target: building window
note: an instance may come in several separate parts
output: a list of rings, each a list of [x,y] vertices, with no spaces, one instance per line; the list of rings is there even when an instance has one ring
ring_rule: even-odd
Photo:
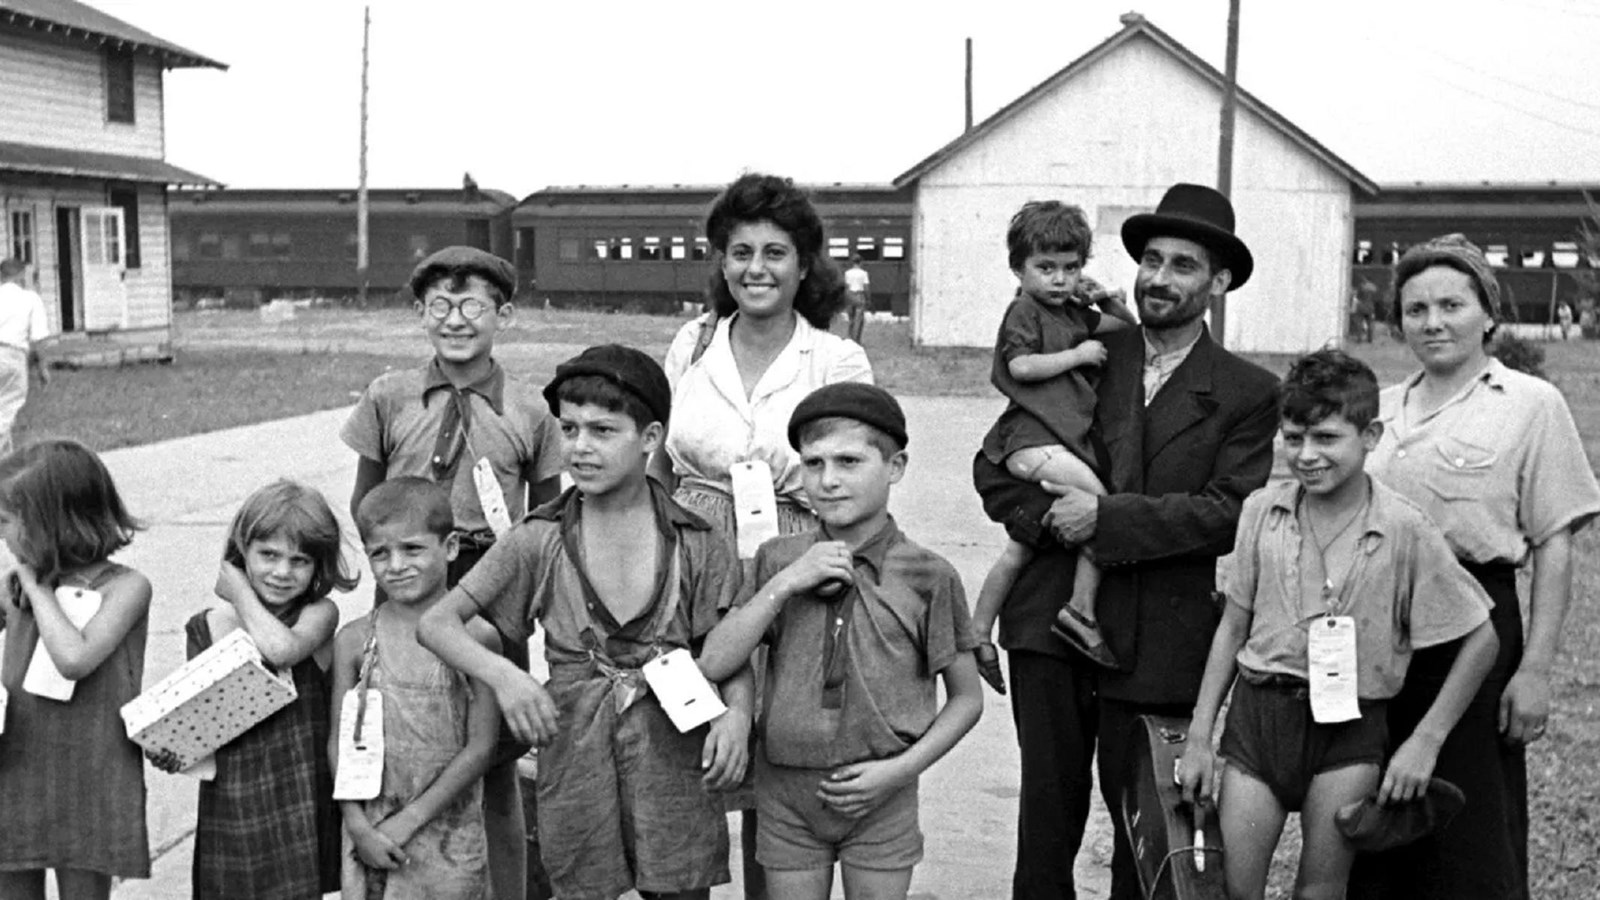
[[[680,261],[685,259],[687,255],[686,239],[682,236],[675,236],[671,238],[670,258],[674,261]]]
[[[632,238],[628,237],[612,239],[609,244],[609,259],[614,260],[634,260],[634,248]]]
[[[559,258],[564,261],[574,261],[578,260],[580,251],[579,246],[579,240],[575,238],[560,238],[558,245],[558,250]]]
[[[10,216],[10,256],[18,259],[28,266],[34,263],[34,248],[35,236],[32,210],[13,210]]]
[[[601,260],[607,259],[609,255],[609,246],[608,241],[602,238],[596,238],[593,242],[594,259]]]
[[[279,259],[289,259],[292,255],[292,243],[290,234],[286,232],[276,233],[272,236],[272,257]]]
[[[1555,242],[1552,247],[1551,262],[1556,268],[1575,268],[1579,263],[1580,256],[1577,242],[1564,241],[1566,242]]]
[[[1486,260],[1492,267],[1500,268],[1507,267],[1510,255],[1509,247],[1504,244],[1489,244],[1484,249]],[[1387,263],[1392,261],[1386,259]]]
[[[704,237],[697,237],[695,240],[692,259],[698,261],[702,261],[708,259],[710,255],[710,247],[709,240]]]
[[[1368,240],[1360,240],[1356,242],[1353,262],[1357,265],[1370,265],[1373,261],[1373,253],[1374,253],[1372,241]]]
[[[872,261],[880,258],[878,246],[875,238],[868,236],[861,236],[856,239],[855,252],[863,261]]]
[[[847,237],[832,237],[828,239],[828,256],[832,259],[840,260],[849,258],[850,254],[850,239]]]
[[[125,251],[126,269],[139,269],[141,265],[139,211],[137,190],[130,186],[110,189],[108,193],[110,204],[121,209],[123,213],[125,236]]]
[[[187,262],[191,258],[192,250],[191,240],[188,235],[174,234],[172,238],[171,254],[173,262]]]
[[[903,260],[905,256],[905,239],[901,237],[885,237],[882,250],[882,258],[889,260]]]
[[[413,261],[420,261],[428,256],[429,250],[429,239],[427,235],[422,235],[414,234],[409,237],[408,242],[409,251]]]
[[[222,237],[222,259],[235,260],[242,258],[242,249],[243,241],[240,235],[236,234],[229,234]]]
[[[222,259],[222,245],[220,235],[209,232],[203,232],[198,236],[197,255],[199,259]]]
[[[135,73],[134,58],[132,52],[126,49],[107,49],[104,54],[107,121],[131,124],[135,122],[135,91],[134,87]]]
[[[248,245],[248,255],[253,258],[265,258],[271,256],[271,235],[267,233],[252,233],[249,238]]]
[[[647,236],[642,239],[639,259],[647,261],[661,261],[665,259],[664,252],[660,237]]]
[[[1524,268],[1540,268],[1544,266],[1546,256],[1546,252],[1541,248],[1523,248],[1520,252],[1520,265]]]

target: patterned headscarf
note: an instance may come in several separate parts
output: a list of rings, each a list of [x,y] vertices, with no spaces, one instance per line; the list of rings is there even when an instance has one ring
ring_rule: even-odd
[[[1459,232],[1433,238],[1409,248],[1395,265],[1393,282],[1396,302],[1394,307],[1398,319],[1399,310],[1398,299],[1401,287],[1412,277],[1430,267],[1442,264],[1464,271],[1476,284],[1479,296],[1493,321],[1499,322],[1501,318],[1501,291],[1499,283],[1483,251]]]

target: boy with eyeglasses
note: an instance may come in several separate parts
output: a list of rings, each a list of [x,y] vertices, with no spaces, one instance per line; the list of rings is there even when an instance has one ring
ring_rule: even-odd
[[[421,368],[386,372],[368,386],[341,432],[341,439],[360,456],[351,501],[352,515],[369,490],[391,477],[418,476],[449,485],[459,551],[447,574],[452,587],[508,527],[531,508],[556,497],[561,466],[561,435],[537,388],[513,376],[492,359],[495,336],[513,320],[516,271],[508,261],[473,247],[453,246],[434,253],[416,266],[409,283],[421,321],[435,355]],[[484,802],[494,897],[524,897],[526,835],[514,761],[528,750],[502,727],[501,743],[485,781]],[[504,656],[526,671],[528,665],[527,643],[502,640]]]

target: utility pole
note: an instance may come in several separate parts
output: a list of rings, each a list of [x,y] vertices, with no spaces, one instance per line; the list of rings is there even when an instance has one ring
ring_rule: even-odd
[[[357,276],[359,284],[359,306],[364,309],[368,301],[369,278],[369,204],[367,178],[368,75],[369,65],[370,6],[366,6],[364,12],[360,107],[359,175],[357,197]]]
[[[1229,9],[1223,95],[1220,119],[1217,182],[1217,190],[1231,200],[1234,137],[1237,99],[1237,71],[1239,32],[1240,0],[1229,0]],[[1226,295],[1216,298],[1211,311],[1213,335],[1220,346],[1225,343]]]
[[[969,36],[965,41],[965,124],[964,133],[970,131],[973,127],[973,41]]]

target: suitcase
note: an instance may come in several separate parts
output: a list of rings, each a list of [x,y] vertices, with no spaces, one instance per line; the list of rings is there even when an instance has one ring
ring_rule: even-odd
[[[1183,802],[1175,777],[1188,729],[1189,720],[1155,716],[1140,716],[1130,745],[1132,774],[1120,799],[1120,814],[1131,840],[1141,889],[1146,900],[1226,900],[1222,841],[1216,811],[1210,810],[1200,835],[1194,834],[1192,806]]]

